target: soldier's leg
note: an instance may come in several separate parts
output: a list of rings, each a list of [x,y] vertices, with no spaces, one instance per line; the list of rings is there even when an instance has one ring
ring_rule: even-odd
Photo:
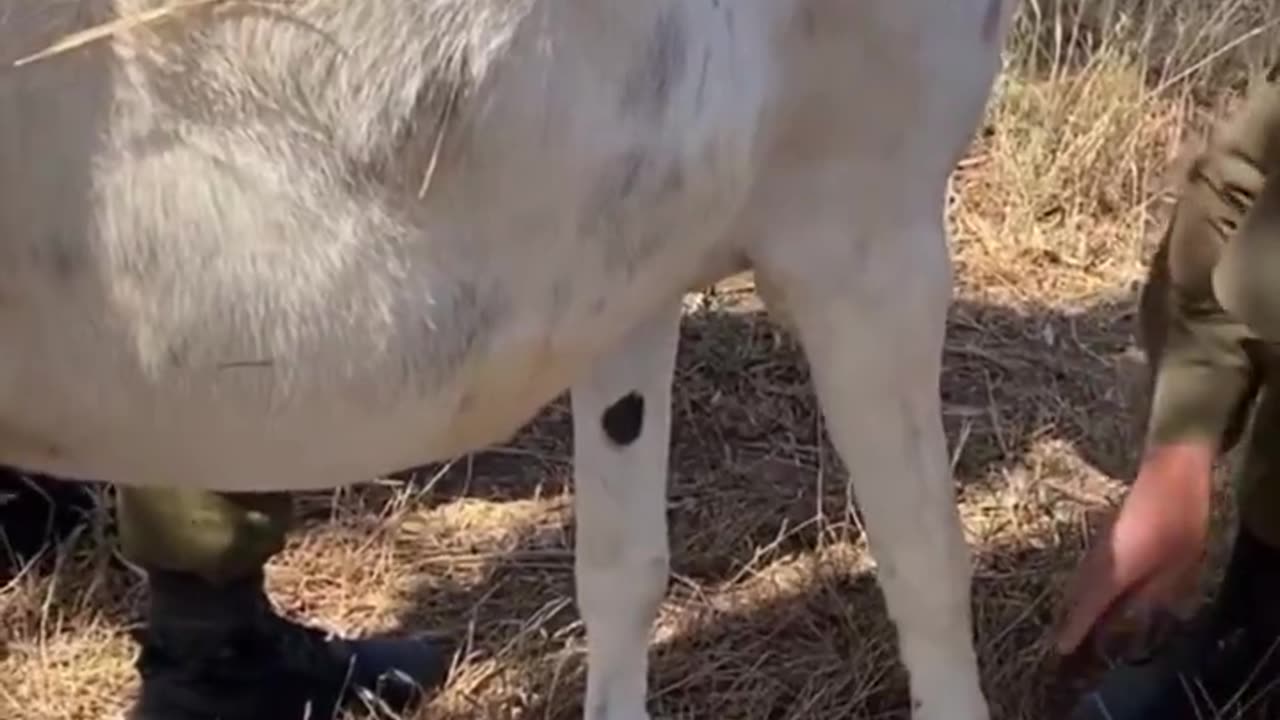
[[[1234,567],[1229,567],[1219,595],[1228,598],[1238,595],[1246,596],[1252,601],[1261,601],[1267,614],[1280,616],[1280,607],[1272,608],[1280,593],[1280,441],[1280,389],[1280,354],[1273,354],[1267,358],[1269,366],[1267,384],[1261,396],[1249,430],[1249,439],[1235,477],[1239,529],[1237,545],[1247,543],[1257,547],[1255,554],[1268,558],[1268,565],[1252,567],[1241,577],[1233,577]],[[1260,583],[1269,586],[1263,593],[1245,590]],[[1250,608],[1241,608],[1246,615]],[[1280,619],[1275,624],[1280,631]]]
[[[400,707],[416,697],[418,689],[442,682],[447,665],[443,649],[417,640],[342,640],[278,616],[264,592],[264,565],[283,548],[292,523],[292,500],[284,494],[225,494],[176,489],[120,487],[118,491],[118,517],[122,549],[128,560],[146,571],[150,589],[146,628],[136,635],[142,649],[137,662],[142,686],[130,720],[261,720],[332,716],[333,710],[356,691],[376,690],[387,703]]]
[[[122,553],[129,561],[149,571],[170,571],[194,574],[212,583],[253,575],[283,548],[292,523],[293,504],[288,494],[226,494],[177,489],[120,487],[117,492],[117,512]]]

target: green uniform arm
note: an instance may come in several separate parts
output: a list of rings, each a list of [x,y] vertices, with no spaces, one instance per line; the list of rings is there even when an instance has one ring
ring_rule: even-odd
[[[1193,164],[1173,218],[1152,263],[1140,310],[1143,340],[1153,374],[1152,401],[1146,434],[1149,446],[1185,441],[1207,441],[1224,452],[1237,443],[1249,406],[1258,389],[1258,369],[1253,353],[1259,342],[1256,332],[1222,307],[1214,291],[1214,272],[1226,243],[1232,240],[1257,201],[1280,202],[1274,189],[1264,187],[1280,165],[1280,87],[1270,78],[1252,91],[1243,106],[1213,134],[1208,145]],[[1272,293],[1280,305],[1280,276],[1276,276]],[[1280,235],[1280,224],[1269,229]],[[1255,221],[1250,232],[1261,229]]]

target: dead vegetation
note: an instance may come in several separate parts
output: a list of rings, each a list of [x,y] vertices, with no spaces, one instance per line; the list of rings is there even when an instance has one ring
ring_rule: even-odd
[[[1051,718],[1060,674],[1050,661],[1046,636],[1060,588],[1096,523],[1131,475],[1138,435],[1127,353],[1132,344],[1134,296],[1186,149],[1235,98],[1275,45],[1274,5],[1263,0],[1025,0],[984,130],[956,175],[952,213],[959,284],[946,351],[945,402],[963,516],[976,551],[975,614],[985,679],[997,720]],[[906,718],[903,675],[840,461],[826,442],[803,360],[792,340],[769,323],[744,276],[692,299],[678,367],[670,510],[674,575],[653,644],[652,705],[664,718]],[[307,524],[269,571],[274,594],[282,608],[350,631],[429,628],[464,640],[456,678],[420,717],[570,720],[579,717],[583,670],[582,628],[573,605],[568,405],[561,400],[508,446],[399,480],[303,499]],[[0,658],[0,717],[19,720],[112,718],[132,688],[127,630],[141,594],[137,579],[113,566],[107,505],[99,523],[58,551],[53,573],[27,575],[0,592],[7,656]]]

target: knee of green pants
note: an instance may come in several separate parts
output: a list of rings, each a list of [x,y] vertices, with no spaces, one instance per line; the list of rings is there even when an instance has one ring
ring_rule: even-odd
[[[292,498],[286,494],[231,494],[163,488],[119,487],[117,495],[117,511],[122,550],[129,560],[149,570],[163,570],[194,573],[216,583],[258,572],[271,557],[282,550],[292,522]]]

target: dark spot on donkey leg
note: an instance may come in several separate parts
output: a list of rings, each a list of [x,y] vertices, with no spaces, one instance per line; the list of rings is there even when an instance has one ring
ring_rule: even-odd
[[[644,417],[644,400],[642,396],[633,391],[624,396],[613,404],[603,413],[601,421],[605,433],[613,443],[619,446],[626,446],[632,444],[641,435]]]

